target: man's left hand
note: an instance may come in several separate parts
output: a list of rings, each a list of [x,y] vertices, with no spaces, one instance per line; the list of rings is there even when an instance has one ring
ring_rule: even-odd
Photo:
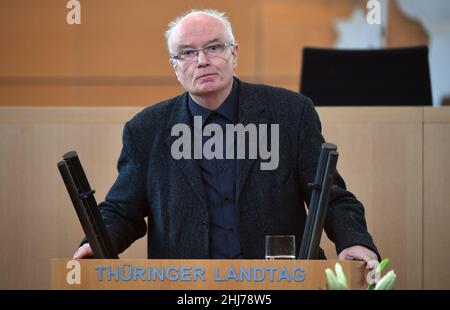
[[[338,258],[340,260],[356,260],[365,261],[367,264],[367,268],[369,269],[373,269],[377,267],[378,263],[378,258],[376,254],[372,251],[365,247],[358,245],[354,246],[353,246],[346,248],[339,253]]]

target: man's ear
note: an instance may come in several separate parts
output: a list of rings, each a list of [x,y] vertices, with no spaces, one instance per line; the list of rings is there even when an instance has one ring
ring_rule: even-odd
[[[234,56],[237,57],[239,46],[238,44],[235,44],[232,51]]]
[[[233,68],[236,69],[237,65],[237,61],[238,51],[239,45],[237,44],[236,43],[232,50],[233,60]]]

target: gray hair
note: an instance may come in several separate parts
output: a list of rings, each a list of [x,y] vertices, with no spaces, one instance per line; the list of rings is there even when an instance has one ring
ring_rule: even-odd
[[[201,10],[193,9],[179,16],[169,23],[168,28],[165,34],[167,45],[168,50],[171,55],[173,51],[171,50],[172,36],[173,32],[178,25],[180,21],[191,15],[199,13],[206,14],[217,19],[222,22],[226,29],[228,37],[227,43],[235,43],[234,35],[233,35],[231,23],[225,13],[212,9],[207,9]]]

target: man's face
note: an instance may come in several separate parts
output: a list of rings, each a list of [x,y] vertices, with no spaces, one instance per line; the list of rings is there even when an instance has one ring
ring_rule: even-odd
[[[192,61],[174,60],[173,65],[178,79],[183,87],[191,94],[198,97],[218,94],[231,88],[233,75],[236,64],[237,56],[237,45],[233,47],[227,47],[219,57],[209,57],[205,55],[203,51],[199,51],[198,57]],[[172,37],[172,52],[176,54],[181,51],[203,48],[211,45],[228,43],[228,38],[225,26],[217,19],[205,14],[194,14],[182,20],[174,31]]]

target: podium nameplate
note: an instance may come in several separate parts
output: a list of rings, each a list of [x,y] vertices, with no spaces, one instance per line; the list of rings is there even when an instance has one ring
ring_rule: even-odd
[[[52,259],[52,289],[79,289],[86,290],[91,289],[176,290],[281,290],[326,289],[326,282],[325,269],[330,268],[334,270],[336,260],[182,260],[160,259],[156,260],[136,259],[116,259],[108,260],[86,259],[82,260]],[[349,284],[352,289],[366,289],[366,271],[364,262],[350,261],[340,261]]]

